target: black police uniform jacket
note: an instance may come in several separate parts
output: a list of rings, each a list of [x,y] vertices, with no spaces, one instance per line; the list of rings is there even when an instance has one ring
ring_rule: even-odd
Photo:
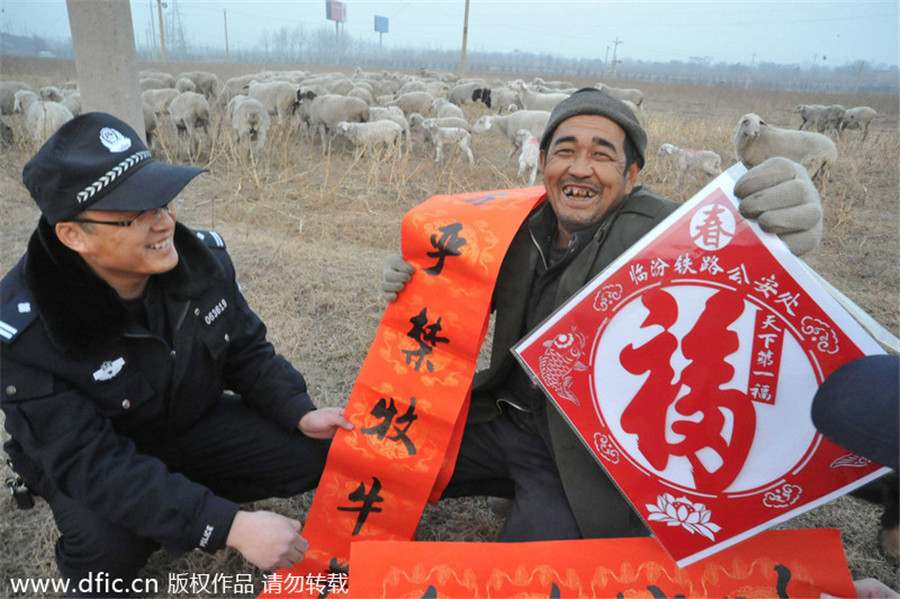
[[[178,223],[174,238],[180,261],[172,271],[155,276],[154,284],[161,285],[172,345],[135,322],[112,287],[96,276],[80,257],[60,243],[50,225],[42,218],[21,261],[0,282],[0,401],[11,440],[4,445],[17,471],[32,486],[45,490],[48,484],[114,523],[156,541],[174,553],[198,547],[211,553],[223,547],[238,505],[169,469],[146,449],[192,427],[220,400],[226,388],[242,396],[244,401],[291,431],[305,413],[313,409],[303,377],[267,342],[265,324],[250,310],[236,283],[233,265],[219,237],[213,233],[195,233]]]

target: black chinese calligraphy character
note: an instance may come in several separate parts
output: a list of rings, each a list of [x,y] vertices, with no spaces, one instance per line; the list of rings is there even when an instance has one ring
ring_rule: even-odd
[[[778,564],[773,567],[777,574],[776,591],[779,599],[788,599],[789,597],[787,590],[787,585],[791,578],[791,572],[785,565]]]
[[[499,197],[506,197],[507,195],[504,191],[499,193],[491,193],[481,196],[464,200],[466,203],[470,203],[474,206],[479,206],[492,200]]]
[[[429,585],[426,590],[421,599],[437,599],[438,596],[437,591],[434,585]]]
[[[406,357],[406,363],[411,364],[413,357],[417,358],[414,368],[418,371],[424,360],[429,371],[433,373],[434,367],[430,360],[424,359],[431,354],[438,343],[449,343],[449,338],[439,336],[438,334],[442,329],[440,316],[434,324],[428,324],[427,306],[417,315],[409,320],[413,325],[406,336],[416,341],[419,345],[419,350],[402,350]]]
[[[328,570],[323,573],[326,577],[323,589],[318,596],[318,599],[324,599],[330,595],[332,590],[337,588],[339,593],[342,592],[346,593],[346,582],[349,577],[349,562],[339,562],[336,556],[331,558]]]
[[[462,228],[462,223],[454,223],[438,229],[442,234],[440,238],[436,235],[432,235],[430,241],[432,245],[438,251],[432,252],[428,252],[427,256],[438,259],[436,264],[425,269],[425,272],[431,275],[437,275],[441,274],[446,256],[461,256],[459,249],[468,243],[466,239],[458,236]]]
[[[374,506],[374,502],[381,502],[385,499],[379,495],[382,485],[380,481],[377,477],[373,477],[373,482],[371,490],[367,493],[365,489],[364,483],[360,483],[359,487],[347,496],[351,501],[358,502],[362,502],[362,507],[337,507],[339,511],[359,512],[355,526],[352,535],[358,535],[370,512],[381,512],[382,509]]]
[[[405,413],[394,420],[398,413],[394,398],[390,398],[390,404],[382,397],[370,413],[371,415],[382,419],[381,423],[372,427],[359,429],[363,434],[375,434],[379,440],[387,439],[393,441],[402,442],[410,455],[415,455],[417,451],[415,445],[409,438],[407,433],[412,424],[419,418],[415,412],[416,397],[411,397],[410,404]],[[391,436],[386,436],[392,426],[397,435]],[[399,425],[407,425],[401,429]]]

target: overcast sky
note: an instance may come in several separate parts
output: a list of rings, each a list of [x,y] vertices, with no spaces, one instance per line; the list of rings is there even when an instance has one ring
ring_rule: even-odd
[[[657,61],[680,60],[708,56],[715,62],[767,62],[840,66],[862,60],[875,64],[900,65],[900,2],[896,0],[866,1],[663,1],[547,0],[469,0],[468,51],[531,52],[578,58],[611,58],[618,37],[618,58]],[[336,26],[325,18],[325,0],[240,1],[236,0],[166,0],[165,13],[177,6],[187,35],[198,45],[225,49],[224,24],[227,16],[229,46],[233,50],[259,46],[263,32],[302,26],[305,32]],[[380,38],[385,48],[408,47],[461,50],[466,0],[346,0],[345,32],[357,40],[378,43],[380,35],[374,31],[374,15],[389,19],[389,32]],[[57,38],[69,37],[67,9],[65,0],[1,0],[0,31]],[[156,15],[156,0],[130,0],[136,39],[140,47],[146,43],[151,15]]]

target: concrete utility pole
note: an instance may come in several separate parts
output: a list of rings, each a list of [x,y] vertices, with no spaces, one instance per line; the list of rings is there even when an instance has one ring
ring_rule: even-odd
[[[465,0],[464,26],[463,31],[461,64],[461,72],[462,76],[465,76],[466,72],[467,37],[468,29],[469,5],[469,0]]]
[[[230,56],[228,38],[227,15],[227,9],[223,9],[224,29],[225,42],[226,58],[226,62],[230,61]]]
[[[165,31],[163,18],[162,5],[162,0],[157,0],[158,13],[159,19],[160,38],[161,50],[161,60],[164,64],[166,61],[166,54]]]
[[[611,74],[614,78],[616,74],[617,60],[617,46],[623,42],[619,40],[618,35],[613,43],[614,43],[612,65]]]
[[[144,138],[145,132],[130,3],[117,0],[66,0],[72,37],[77,77],[84,112],[99,111],[112,114],[129,124]]]

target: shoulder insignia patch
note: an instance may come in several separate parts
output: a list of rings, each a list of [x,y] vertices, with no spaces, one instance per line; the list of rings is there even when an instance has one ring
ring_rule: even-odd
[[[226,245],[222,237],[216,231],[205,231],[195,230],[194,235],[210,248],[221,249],[225,249]]]
[[[32,303],[30,293],[26,290],[19,294],[6,304],[0,307],[0,343],[9,344],[37,318],[37,312]]]

